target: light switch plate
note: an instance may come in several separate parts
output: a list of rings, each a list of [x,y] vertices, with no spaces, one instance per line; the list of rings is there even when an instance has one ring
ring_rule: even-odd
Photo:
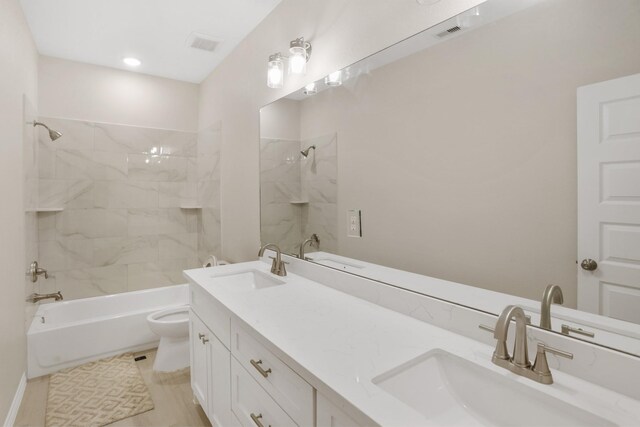
[[[362,237],[361,216],[361,210],[352,209],[347,211],[347,231],[348,229],[347,236],[350,237]]]

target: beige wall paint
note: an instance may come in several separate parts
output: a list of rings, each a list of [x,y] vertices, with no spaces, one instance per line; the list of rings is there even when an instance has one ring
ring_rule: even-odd
[[[441,1],[432,6],[421,6],[413,0],[380,0],[373,2],[366,0],[284,0],[234,51],[201,85],[200,97],[199,124],[201,128],[218,120],[222,121],[224,162],[222,168],[221,206],[223,251],[225,258],[235,261],[254,260],[259,243],[259,108],[306,84],[375,52],[399,40],[407,37],[478,4],[481,0],[457,0]],[[279,90],[269,89],[266,85],[266,65],[268,56],[274,52],[286,50],[291,40],[302,35],[313,42],[313,53],[306,76],[286,78],[285,87]]]
[[[577,287],[576,266],[577,199],[576,164],[576,89],[580,86],[640,72],[640,1],[619,0],[613,8],[608,0],[546,1],[535,7],[382,68],[335,91],[325,91],[301,103],[301,138],[307,138],[338,131],[339,169],[339,219],[350,207],[363,209],[363,239],[347,238],[345,221],[339,221],[339,253],[346,256],[537,300],[549,282],[563,286],[566,305],[575,307]]]
[[[0,0],[0,194],[2,198],[2,208],[0,212],[0,263],[2,295],[0,299],[0,420],[4,421],[7,414],[21,377],[26,368],[25,303],[24,299],[25,293],[24,237],[23,172],[23,94],[34,104],[37,100],[37,52],[18,1],[14,0]]]
[[[300,102],[295,100],[285,99],[281,99],[264,107],[260,111],[260,138],[281,139],[295,141],[300,140]]]
[[[89,64],[43,56],[39,60],[39,112],[40,116],[129,125],[186,131],[198,131],[198,85],[190,83]]]

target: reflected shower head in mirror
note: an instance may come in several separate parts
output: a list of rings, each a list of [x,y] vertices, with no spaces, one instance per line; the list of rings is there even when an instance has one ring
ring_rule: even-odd
[[[40,122],[34,121],[33,124],[34,127],[39,126],[41,126],[48,130],[49,136],[52,141],[54,141],[63,136],[63,134],[62,133],[55,130],[51,129],[45,124]]]
[[[317,146],[313,145],[301,151],[302,156],[306,159],[307,158],[309,154],[311,149],[315,150]]]

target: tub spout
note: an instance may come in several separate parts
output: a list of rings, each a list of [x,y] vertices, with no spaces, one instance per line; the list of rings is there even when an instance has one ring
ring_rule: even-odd
[[[32,303],[36,303],[42,300],[49,299],[54,299],[54,301],[58,301],[63,300],[63,296],[59,290],[58,292],[47,294],[42,294],[34,293],[29,296],[26,300],[28,302]]]

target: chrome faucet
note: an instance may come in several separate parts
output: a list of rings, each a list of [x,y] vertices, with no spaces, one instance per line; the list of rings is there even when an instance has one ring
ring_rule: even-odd
[[[300,259],[305,260],[305,246],[308,244],[313,247],[314,245],[317,249],[318,248],[320,243],[319,238],[317,234],[314,233],[300,245],[299,256]]]
[[[55,301],[59,301],[63,300],[63,296],[59,290],[58,292],[47,294],[42,294],[34,293],[27,297],[26,301],[32,303],[36,303],[42,300],[49,299],[54,299]]]
[[[281,260],[281,251],[279,247],[275,244],[269,243],[261,247],[258,253],[258,256],[261,257],[263,256],[266,249],[270,248],[276,251],[276,256],[273,260],[271,269],[271,273],[280,276],[287,276],[285,264],[287,263]]]
[[[543,295],[541,303],[541,310],[540,327],[545,329],[552,330],[551,321],[551,303],[559,304],[563,304],[563,294],[561,288],[557,285],[550,284],[546,288]]]
[[[492,358],[493,363],[514,373],[544,384],[552,384],[553,380],[552,375],[547,362],[546,353],[549,352],[572,360],[574,355],[548,346],[540,342],[537,345],[537,352],[535,361],[532,366],[529,360],[527,345],[527,335],[526,328],[527,320],[522,308],[518,306],[510,305],[504,309],[497,322],[494,329],[480,324],[481,329],[492,331],[497,342]],[[513,356],[510,355],[507,348],[508,329],[512,318],[515,318],[516,324],[516,330],[514,350]]]

